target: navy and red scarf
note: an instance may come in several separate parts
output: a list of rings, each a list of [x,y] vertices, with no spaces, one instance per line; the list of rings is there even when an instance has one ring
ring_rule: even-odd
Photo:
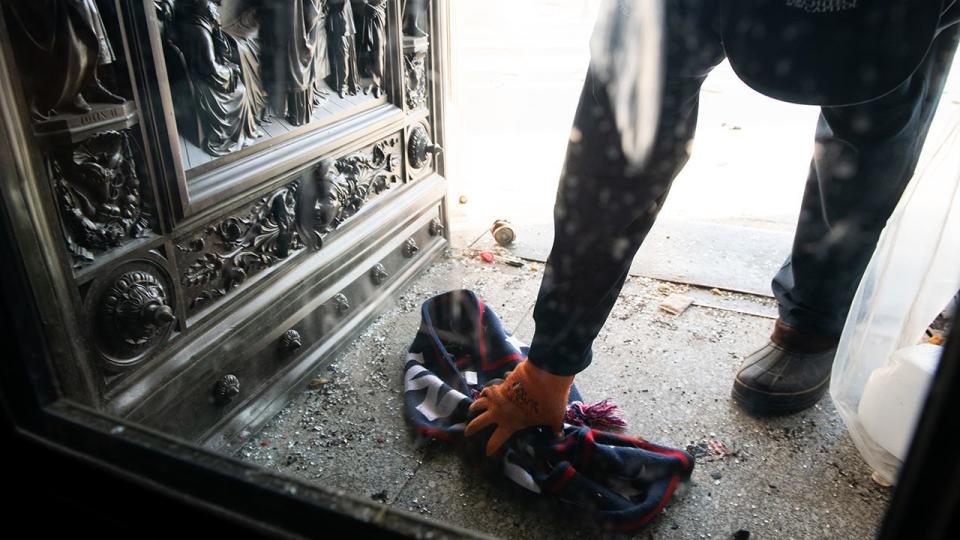
[[[561,438],[556,438],[539,428],[519,433],[509,441],[501,463],[503,472],[511,480],[535,493],[549,494],[586,512],[604,529],[619,532],[630,532],[644,525],[660,512],[680,484],[690,479],[695,459],[684,451],[653,444],[641,439],[591,428],[589,424],[617,425],[616,418],[610,416],[612,407],[603,402],[597,406],[584,406],[575,387],[571,390],[567,420]],[[460,441],[469,418],[469,406],[484,386],[501,380],[526,357],[527,347],[506,332],[493,310],[470,291],[460,290],[438,295],[426,301],[421,308],[421,326],[409,350],[404,369],[404,413],[416,431],[432,438],[448,441]]]

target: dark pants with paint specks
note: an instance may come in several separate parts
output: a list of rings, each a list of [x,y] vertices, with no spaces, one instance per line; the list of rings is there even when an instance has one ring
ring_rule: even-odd
[[[710,70],[725,57],[713,17],[698,8],[685,9],[686,2],[670,2],[666,17],[665,82],[655,142],[645,166],[638,171],[628,168],[605,90],[589,71],[581,95],[555,205],[555,237],[534,311],[536,329],[528,359],[556,375],[572,375],[585,369],[591,361],[591,346],[619,295],[635,253],[650,230],[677,174],[687,161],[696,123],[700,88]],[[892,92],[868,103],[842,107],[823,107],[816,127],[815,146],[791,253],[771,283],[782,321],[800,331],[831,337],[840,334],[854,294],[880,234],[913,173],[957,44],[956,25],[942,31],[918,71]]]

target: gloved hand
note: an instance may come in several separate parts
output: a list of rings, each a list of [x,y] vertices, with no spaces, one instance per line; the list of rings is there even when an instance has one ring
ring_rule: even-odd
[[[493,424],[497,426],[486,445],[486,456],[492,456],[515,432],[529,427],[546,426],[559,436],[566,408],[569,392],[575,376],[559,376],[548,373],[528,361],[522,361],[506,378],[502,383],[484,388],[478,398],[470,407],[470,412],[484,411],[468,423],[464,433],[468,437]]]

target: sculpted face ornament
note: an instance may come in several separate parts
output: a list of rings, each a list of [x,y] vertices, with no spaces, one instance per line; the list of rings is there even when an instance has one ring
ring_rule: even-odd
[[[224,405],[230,402],[240,394],[240,382],[237,376],[231,374],[227,374],[222,377],[215,383],[212,391],[214,402],[219,405]]]
[[[445,230],[445,228],[439,218],[435,218],[430,222],[429,231],[430,236],[439,236],[443,234]]]
[[[340,315],[342,315],[348,312],[350,308],[350,304],[348,298],[344,294],[340,293],[335,296],[334,301],[337,313]]]
[[[334,160],[324,160],[317,171],[320,181],[320,191],[315,209],[316,229],[322,233],[330,232],[341,222],[344,209],[344,204],[349,198],[349,188],[345,176],[341,174]]]
[[[148,271],[135,270],[121,274],[104,294],[101,301],[99,317],[99,326],[102,346],[109,355],[114,358],[114,363],[121,365],[134,363],[138,357],[158,342],[163,334],[169,330],[176,318],[168,298],[168,293],[164,284],[155,276]]]
[[[405,242],[402,249],[403,256],[406,258],[411,258],[419,252],[419,247],[416,242],[414,238],[408,238]]]
[[[411,132],[408,143],[408,157],[413,168],[420,169],[429,163],[431,159],[442,151],[442,147],[432,141],[429,134],[423,126],[418,126]]]
[[[284,333],[280,340],[280,345],[283,350],[289,353],[295,352],[301,348],[303,344],[300,333],[297,330],[291,329]]]
[[[98,134],[74,146],[71,151],[51,161],[51,169],[56,182],[58,200],[68,236],[67,243],[74,257],[75,266],[79,267],[94,261],[96,253],[118,246],[126,240],[144,236],[150,228],[150,218],[141,205],[140,182],[135,165],[129,137],[126,132],[108,131]]]
[[[380,285],[390,276],[382,264],[378,263],[371,269],[370,274],[371,281],[376,285]]]

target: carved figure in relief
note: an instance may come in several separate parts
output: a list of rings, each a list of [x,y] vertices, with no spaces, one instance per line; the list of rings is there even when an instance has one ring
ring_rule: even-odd
[[[154,8],[157,15],[157,18],[160,23],[161,32],[163,32],[166,24],[173,21],[175,12],[174,8],[175,4],[174,0],[154,0]]]
[[[9,28],[33,114],[41,120],[55,113],[68,113],[83,114],[93,110],[88,102],[118,104],[123,103],[125,99],[105,88],[98,75],[99,67],[114,63],[116,57],[95,0],[10,0],[7,4]]]
[[[308,193],[301,194],[309,201],[316,201],[314,205],[313,227],[322,235],[334,229],[341,223],[358,212],[371,195],[382,193],[398,180],[399,157],[387,149],[397,144],[397,139],[388,139],[375,145],[369,152],[357,152],[336,160],[323,160],[314,172],[314,180],[318,194]]]
[[[321,4],[317,53],[317,57],[314,63],[315,68],[314,79],[314,107],[318,106],[326,100],[330,93],[330,88],[326,82],[332,71],[329,52],[329,38],[327,30],[327,24],[328,8],[326,0],[321,0]]]
[[[261,134],[256,120],[257,112],[253,103],[245,97],[247,90],[242,77],[240,52],[221,25],[217,5],[210,0],[179,0],[176,4],[176,44],[183,56],[185,63],[190,93],[193,99],[196,124],[194,132],[199,136],[200,146],[209,153],[217,156],[224,155],[239,149]]]
[[[142,236],[149,226],[143,211],[138,180],[128,137],[124,132],[111,131],[99,134],[76,146],[64,156],[52,160],[51,165],[67,234],[68,247],[80,263],[93,261],[93,250],[103,250],[120,244],[124,239]]]
[[[379,97],[382,92],[386,52],[386,14],[387,4],[386,0],[363,0],[360,11],[360,22],[358,36],[358,49],[361,55],[362,63],[362,72],[371,78],[372,83],[364,92],[371,93],[375,97]]]
[[[241,76],[246,89],[245,98],[254,114],[250,121],[256,123],[250,130],[256,130],[266,118],[268,95],[263,82],[262,73],[261,31],[260,14],[255,0],[236,0],[232,5],[233,9],[232,18],[222,20],[224,31],[231,49],[236,51],[236,58],[241,70]]]
[[[420,21],[425,18],[426,10],[426,0],[405,0],[402,8],[403,22],[403,34],[412,37],[427,37],[428,35],[420,26]]]
[[[263,3],[260,10],[262,19],[264,54],[263,75],[267,83],[271,106],[275,113],[287,118],[291,124],[302,125],[309,122],[314,108],[323,96],[323,85],[319,82],[330,73],[330,63],[327,53],[327,37],[325,28],[324,7],[322,0],[278,0]]]
[[[296,199],[295,190],[287,189],[280,192],[271,200],[270,209],[271,217],[277,228],[277,234],[273,251],[280,259],[289,256],[291,245],[295,245],[294,235],[296,231]]]
[[[408,108],[415,109],[423,107],[426,102],[427,94],[425,60],[425,54],[422,52],[416,52],[404,56],[405,71],[406,79],[406,101]]]
[[[354,37],[356,33],[356,28],[350,0],[328,0],[328,11],[327,22],[329,58],[330,57],[332,85],[341,98],[347,93],[354,95],[358,92],[356,46]]]

